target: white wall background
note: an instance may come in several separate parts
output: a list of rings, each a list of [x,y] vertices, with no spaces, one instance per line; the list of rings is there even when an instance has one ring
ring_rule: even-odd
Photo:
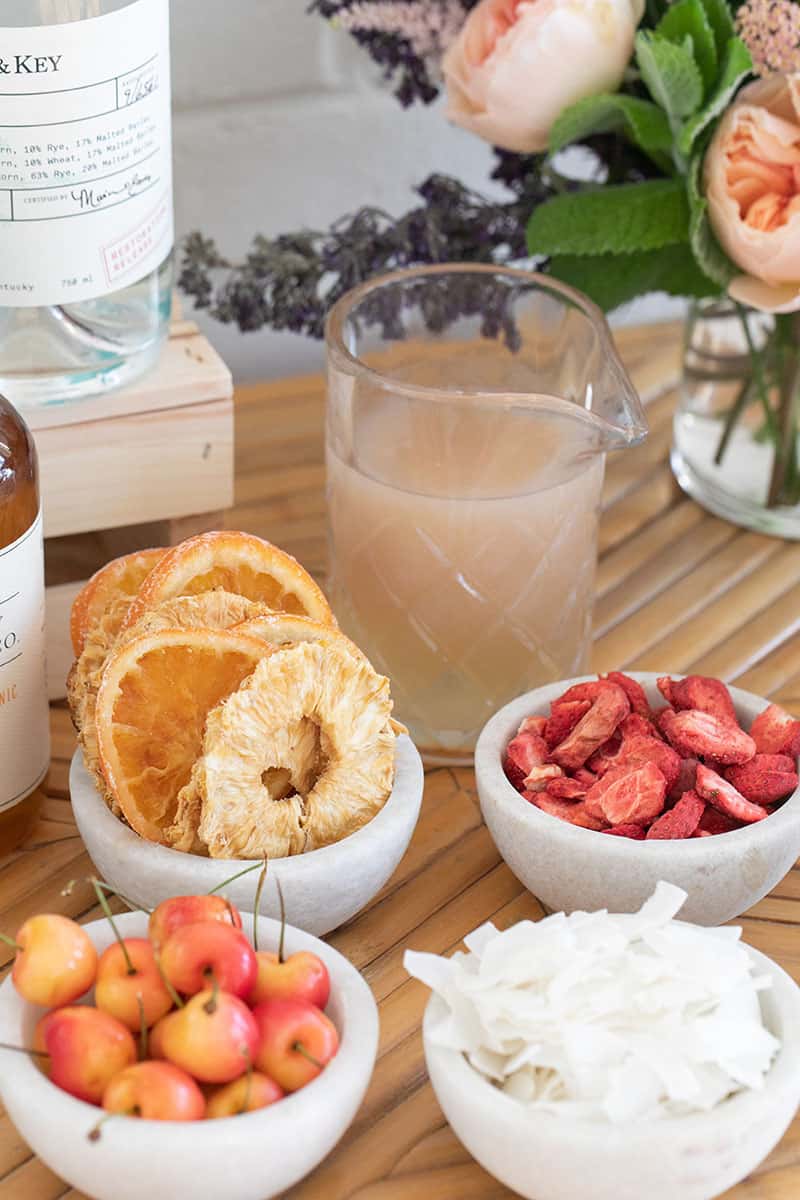
[[[337,217],[368,202],[398,213],[413,204],[412,187],[434,170],[450,173],[485,191],[492,154],[477,139],[446,124],[440,106],[402,111],[366,56],[344,35],[306,12],[306,0],[171,0],[177,228],[180,235],[196,228],[216,238],[222,251],[232,257],[243,252],[254,232],[274,234],[304,227],[324,227]],[[269,377],[319,368],[323,360],[320,344],[289,334],[244,334],[200,318],[201,323],[238,378]]]

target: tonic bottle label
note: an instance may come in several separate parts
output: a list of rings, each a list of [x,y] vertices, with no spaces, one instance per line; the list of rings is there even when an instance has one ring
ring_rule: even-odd
[[[0,811],[4,811],[25,798],[43,779],[48,771],[50,756],[49,715],[46,689],[44,615],[45,605],[42,520],[41,513],[20,539],[0,550],[0,753],[3,759],[0,774]]]
[[[114,14],[75,22],[30,28],[3,27],[0,18],[0,307],[27,307],[74,304],[122,290],[144,278],[161,264],[173,247],[173,231],[168,0],[138,0]]]

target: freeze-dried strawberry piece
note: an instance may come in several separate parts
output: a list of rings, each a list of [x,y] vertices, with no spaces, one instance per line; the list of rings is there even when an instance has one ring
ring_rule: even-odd
[[[651,825],[647,833],[647,839],[686,839],[693,835],[706,808],[706,803],[694,790],[685,792],[672,809],[665,812]]]
[[[521,723],[518,729],[518,734],[531,733],[543,737],[547,722],[546,716],[527,716]]]
[[[748,800],[763,806],[781,800],[793,792],[798,787],[798,775],[792,759],[787,755],[759,753],[746,764],[728,767],[725,772],[725,778]]]
[[[591,701],[564,701],[554,704],[543,735],[548,746],[551,750],[565,740],[573,730],[581,719],[591,708]]]
[[[695,836],[702,833],[709,835],[716,835],[743,827],[742,822],[734,819],[708,804],[699,823]]]
[[[696,779],[697,759],[690,757],[680,759],[679,774],[669,790],[669,798],[674,800],[679,798],[686,792],[694,789]]]
[[[659,727],[670,743],[682,757],[705,757],[727,765],[747,762],[755,755],[756,747],[754,740],[733,722],[699,710],[688,710],[676,712],[669,710],[662,713],[659,719]]]
[[[796,720],[780,706],[776,704],[771,704],[758,715],[751,726],[750,732],[759,753],[768,754],[785,754],[795,758],[800,754],[800,721]]]
[[[600,692],[589,710],[581,719],[573,731],[552,753],[552,759],[566,770],[575,769],[582,766],[594,751],[600,747],[613,733],[630,711],[630,704],[623,690],[614,684],[606,683],[604,690]]]
[[[673,788],[679,776],[681,768],[681,758],[673,748],[657,736],[636,734],[627,739],[623,739],[622,746],[614,764],[620,767],[631,768],[642,766],[648,762],[654,763],[665,777],[668,791]]]
[[[621,672],[611,672],[601,678],[616,684],[622,688],[628,698],[633,713],[641,716],[649,721],[651,714],[650,705],[643,687],[639,682]]]
[[[571,803],[567,801],[555,799],[546,793],[539,793],[534,802],[541,811],[575,825],[585,828],[600,831],[605,828],[606,822],[591,815],[582,803]]]
[[[622,767],[612,769],[588,792],[584,805],[591,815],[604,817],[609,824],[614,825],[633,823],[646,826],[663,811],[667,787],[666,780],[657,766],[650,761],[634,769]]]
[[[622,739],[619,732],[615,732],[587,761],[584,769],[588,769],[598,777],[602,777],[606,772],[617,765],[622,743]]]
[[[585,701],[592,703],[604,692],[611,690],[619,686],[602,678],[590,681],[573,685],[551,704],[555,705],[566,702]]]
[[[582,800],[587,795],[588,787],[580,783],[575,779],[564,776],[548,780],[545,791],[549,795],[556,799],[571,801]]]
[[[541,765],[534,766],[524,780],[524,786],[527,791],[537,793],[545,790],[549,781],[564,776],[561,768],[555,764],[549,763]]]
[[[623,837],[635,840],[644,840],[646,836],[645,829],[639,825],[630,823],[618,825],[601,831],[610,835]]]
[[[747,823],[754,823],[767,817],[768,813],[762,806],[750,802],[730,783],[702,763],[697,768],[696,790],[701,797],[723,813],[739,821]]]
[[[673,680],[668,677],[664,677],[658,680],[658,687],[673,708],[680,710],[696,710],[703,711],[738,724],[738,720],[733,702],[727,687],[723,682],[715,678],[696,675],[692,675],[680,680]]]
[[[504,768],[507,777],[517,790],[523,790],[525,778],[534,767],[543,765],[547,761],[549,754],[548,748],[543,738],[537,734],[525,732],[517,735],[507,746]]]
[[[573,776],[576,781],[584,786],[588,789],[596,783],[598,778],[596,774],[585,767],[582,767],[575,771]]]
[[[623,721],[619,727],[619,732],[622,738],[623,742],[627,739],[637,736],[656,737],[660,738],[660,734],[651,721],[638,713],[632,712]]]

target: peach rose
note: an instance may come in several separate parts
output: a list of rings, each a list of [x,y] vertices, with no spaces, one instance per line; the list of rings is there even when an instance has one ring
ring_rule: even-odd
[[[444,56],[443,67],[448,93],[448,117],[493,144],[519,153],[545,150],[553,122],[566,108],[582,98],[618,89],[632,54],[636,27],[642,15],[645,0],[483,0],[470,12],[459,35]]]
[[[730,258],[745,274],[733,278],[728,293],[737,301],[767,312],[791,312],[800,308],[800,75],[775,76],[754,82],[742,90],[720,124],[706,154],[704,173],[710,220],[718,240]]]

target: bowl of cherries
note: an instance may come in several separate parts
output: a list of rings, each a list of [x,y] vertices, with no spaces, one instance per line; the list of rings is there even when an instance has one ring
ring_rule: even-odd
[[[220,895],[175,896],[152,911],[111,915],[104,884],[93,881],[108,918],[82,926],[59,914],[39,914],[26,921],[10,941],[15,947],[14,967],[0,990],[0,1095],[18,1132],[51,1169],[76,1188],[100,1200],[139,1200],[148,1193],[164,1200],[266,1200],[298,1182],[330,1152],[354,1119],[372,1075],[378,1040],[377,1008],[366,982],[343,956],[312,936],[275,921],[243,914]]]

